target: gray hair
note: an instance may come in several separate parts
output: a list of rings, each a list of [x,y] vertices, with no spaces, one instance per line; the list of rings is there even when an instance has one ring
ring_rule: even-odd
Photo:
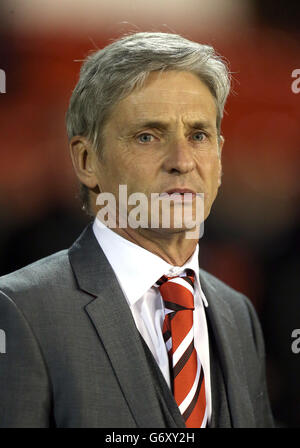
[[[69,139],[77,135],[85,136],[92,143],[95,150],[101,158],[101,131],[114,105],[129,94],[136,88],[142,87],[150,72],[157,71],[174,70],[191,72],[198,76],[209,88],[215,100],[217,109],[217,119],[216,124],[219,135],[226,100],[230,90],[230,75],[224,60],[214,51],[213,47],[197,43],[175,34],[152,32],[140,32],[122,38],[88,56],[81,67],[79,80],[72,94],[66,117],[67,133]],[[87,208],[89,191],[87,187],[81,186],[81,197],[84,207]]]

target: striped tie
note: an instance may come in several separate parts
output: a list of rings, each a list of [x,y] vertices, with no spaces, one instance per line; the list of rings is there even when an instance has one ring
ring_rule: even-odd
[[[157,283],[165,305],[165,317],[163,327],[163,335],[169,356],[171,381],[174,398],[185,421],[186,427],[195,428],[205,427],[207,422],[205,387],[204,375],[203,368],[194,346],[193,321],[194,299],[194,271],[188,269],[185,277],[161,277]]]

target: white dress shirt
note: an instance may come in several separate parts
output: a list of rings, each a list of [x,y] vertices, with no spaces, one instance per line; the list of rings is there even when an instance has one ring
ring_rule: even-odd
[[[158,288],[153,286],[162,275],[171,276],[178,275],[188,268],[195,271],[194,317],[194,345],[204,370],[208,421],[211,417],[211,394],[209,348],[208,333],[204,306],[208,306],[207,301],[201,288],[199,276],[198,245],[189,260],[181,267],[171,265],[155,254],[129,241],[107,227],[97,217],[92,225],[95,236],[115,274],[132,313],[136,326],[152,353],[169,387],[171,388],[167,350],[163,339],[162,330],[165,313],[163,301]]]

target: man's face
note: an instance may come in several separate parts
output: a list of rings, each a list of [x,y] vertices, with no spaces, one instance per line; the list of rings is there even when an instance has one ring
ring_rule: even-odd
[[[100,191],[113,193],[118,202],[119,185],[126,185],[128,195],[138,192],[144,193],[150,201],[151,193],[171,192],[175,189],[186,189],[198,193],[204,193],[204,220],[208,215],[217,193],[221,172],[221,168],[216,125],[216,107],[214,99],[206,85],[190,72],[167,71],[162,73],[152,72],[142,88],[134,91],[114,107],[103,131],[103,158],[97,162],[96,174],[99,182]],[[195,207],[196,202],[194,198],[190,207]]]

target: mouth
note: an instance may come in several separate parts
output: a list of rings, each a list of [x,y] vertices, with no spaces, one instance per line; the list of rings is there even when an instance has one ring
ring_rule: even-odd
[[[187,194],[193,198],[196,196],[196,192],[193,190],[185,188],[172,188],[160,194],[160,197],[172,195],[172,196],[179,195],[183,198],[185,194]]]
[[[172,201],[176,203],[187,204],[192,204],[197,195],[197,193],[193,190],[186,188],[172,188],[160,194],[159,196],[162,200],[167,198]]]

